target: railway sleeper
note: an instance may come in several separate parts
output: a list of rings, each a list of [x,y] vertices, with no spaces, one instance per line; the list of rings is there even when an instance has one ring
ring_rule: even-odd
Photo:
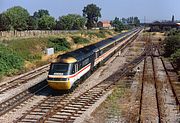
[[[65,109],[61,110],[62,112],[71,113],[75,113],[75,111],[73,110],[66,110]]]
[[[53,118],[62,119],[67,119],[69,117],[66,115],[57,114],[53,116]]]
[[[72,107],[79,108],[83,107],[84,103],[82,105],[78,105],[74,104],[76,105],[70,104],[69,103],[68,107]]]
[[[71,106],[67,106],[63,108],[66,110],[66,109],[69,110],[78,110],[80,108],[78,107],[79,108]]]
[[[29,122],[33,123],[31,122],[36,122],[36,119],[30,118],[32,119],[26,119],[18,123],[31,123]]]
[[[54,118],[51,118],[51,120],[45,122],[48,123],[59,123],[63,121],[64,120],[58,120]]]
[[[74,113],[69,113],[61,111],[61,112],[56,113],[59,115],[67,116],[70,116]]]

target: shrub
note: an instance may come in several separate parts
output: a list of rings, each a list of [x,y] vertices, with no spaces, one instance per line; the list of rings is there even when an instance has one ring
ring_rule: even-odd
[[[105,33],[106,35],[106,31],[105,30],[101,30],[98,32],[90,32],[92,31],[86,32],[88,33],[85,35],[89,35],[89,37],[95,36],[99,38],[105,38],[106,37]]]
[[[175,63],[176,63],[178,69],[180,66],[180,50],[179,48],[176,52],[171,55],[171,60]]]
[[[70,49],[70,43],[68,42],[67,41],[65,38],[52,38],[54,39],[49,39],[48,43],[48,47],[53,47],[56,52],[59,51],[68,51],[66,50]]]
[[[112,35],[114,34],[112,32],[107,30],[108,31],[105,31],[107,34]]]
[[[179,47],[180,49],[180,36],[176,35],[175,36],[171,36],[167,37],[164,41],[165,45],[164,46],[165,52],[165,56],[169,57],[169,56],[175,52]]]
[[[96,35],[98,38],[105,38],[106,37],[105,32],[106,31],[100,30],[98,34],[97,32]]]
[[[24,64],[24,59],[21,57],[14,51],[2,45],[0,45],[0,73],[1,75],[6,74],[4,75],[10,74],[16,72],[22,68]]]
[[[74,43],[77,44],[85,44],[90,42],[88,39],[80,37],[73,37]]]

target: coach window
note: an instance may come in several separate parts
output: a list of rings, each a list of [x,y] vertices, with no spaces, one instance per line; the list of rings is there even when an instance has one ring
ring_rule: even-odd
[[[85,66],[89,63],[89,58],[85,59],[82,63],[83,68]]]
[[[79,71],[78,70],[78,64],[75,64],[75,72]]]

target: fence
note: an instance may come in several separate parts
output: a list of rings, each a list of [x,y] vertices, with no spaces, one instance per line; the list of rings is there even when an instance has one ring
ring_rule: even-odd
[[[28,37],[26,38],[33,37],[39,37],[43,36],[56,35],[65,33],[69,33],[72,32],[70,33],[78,32],[78,30],[69,31],[55,30],[50,31],[48,30],[30,30],[26,31],[0,31],[0,40],[9,40],[13,38],[24,38]]]

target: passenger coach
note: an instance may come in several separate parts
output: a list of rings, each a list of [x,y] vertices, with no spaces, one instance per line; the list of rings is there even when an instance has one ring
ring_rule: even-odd
[[[47,80],[50,87],[57,90],[67,90],[71,89],[73,85],[79,81],[85,74],[87,74],[94,69],[100,64],[105,61],[118,50],[119,47],[124,44],[124,39],[131,37],[133,33],[134,35],[139,32],[139,29],[136,29],[129,32],[123,33],[116,36],[112,38],[107,39],[92,45],[84,47],[74,51],[61,55],[57,56],[57,61],[53,63],[51,63],[49,72]]]

